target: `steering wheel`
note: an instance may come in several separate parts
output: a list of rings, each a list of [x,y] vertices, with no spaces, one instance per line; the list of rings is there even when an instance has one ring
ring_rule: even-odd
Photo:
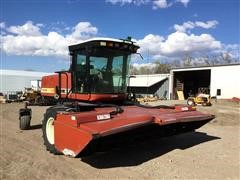
[[[107,66],[106,65],[104,66],[100,69],[100,72],[104,72],[105,71],[106,73],[107,69]]]
[[[95,69],[99,72],[102,73],[106,73],[107,71],[107,66],[103,66],[100,70],[100,68]]]

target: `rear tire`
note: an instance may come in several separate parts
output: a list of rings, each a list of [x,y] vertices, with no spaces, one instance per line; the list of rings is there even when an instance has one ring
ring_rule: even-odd
[[[38,105],[42,106],[44,103],[44,97],[39,95],[35,98],[35,103],[33,104]]]
[[[26,130],[30,128],[30,124],[31,118],[29,115],[24,115],[20,117],[20,121],[19,126],[21,130]]]

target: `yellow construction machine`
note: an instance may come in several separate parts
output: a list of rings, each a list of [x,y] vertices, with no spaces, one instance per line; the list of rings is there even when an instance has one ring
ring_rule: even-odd
[[[209,88],[198,88],[198,94],[196,96],[190,95],[187,100],[187,104],[191,106],[199,105],[206,106],[210,106],[212,105],[211,101],[210,92]]]

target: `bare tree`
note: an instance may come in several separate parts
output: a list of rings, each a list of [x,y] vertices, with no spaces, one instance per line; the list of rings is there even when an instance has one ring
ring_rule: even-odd
[[[187,54],[181,59],[176,59],[172,61],[168,64],[164,63],[162,63],[158,60],[153,63],[155,65],[151,66],[147,65],[139,67],[138,68],[131,65],[130,68],[130,74],[136,74],[134,75],[143,74],[151,74],[155,73],[156,74],[169,73],[171,69],[171,68],[182,67],[190,67],[194,66],[195,67],[202,66],[206,66],[221,65],[235,63],[240,61],[239,59],[234,59],[231,55],[230,53],[220,53],[222,54],[214,55],[208,55],[201,57],[193,57]]]
[[[233,60],[229,52],[225,52],[227,53],[222,53],[220,54],[220,58],[223,64],[229,64],[233,62]]]
[[[184,57],[183,58],[183,65],[184,67],[188,67],[192,66],[193,57],[192,57],[188,54],[186,53]]]
[[[157,74],[164,74],[169,73],[171,69],[171,65],[169,64],[161,64],[160,61],[155,61],[154,64],[155,64],[154,71],[153,72]]]

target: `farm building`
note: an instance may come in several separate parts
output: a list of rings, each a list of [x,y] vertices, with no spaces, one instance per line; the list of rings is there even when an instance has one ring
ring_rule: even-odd
[[[48,75],[51,73],[39,72],[28,71],[10,70],[5,70],[1,69],[0,72],[0,77],[1,75],[0,82],[0,92],[4,93],[5,94],[13,93],[15,92],[24,90],[25,87],[29,88],[33,86],[31,85],[35,85],[36,80],[41,80],[42,76]]]
[[[135,94],[139,94],[144,96],[147,95],[156,95],[160,98],[168,98],[169,86],[169,74],[151,74],[147,75],[135,75],[131,78],[130,79],[129,87],[132,93],[133,91]]]
[[[235,97],[240,97],[240,79],[239,81],[240,73],[240,64],[231,64],[227,65],[222,65],[203,67],[194,67],[182,68],[172,69],[170,75],[170,79],[169,83],[170,85],[169,94],[169,98],[174,99],[178,99],[177,92],[182,91],[185,99],[190,96],[190,94],[196,95],[196,94],[200,93],[202,89],[208,89],[211,96],[215,96],[219,99],[229,99]]]

